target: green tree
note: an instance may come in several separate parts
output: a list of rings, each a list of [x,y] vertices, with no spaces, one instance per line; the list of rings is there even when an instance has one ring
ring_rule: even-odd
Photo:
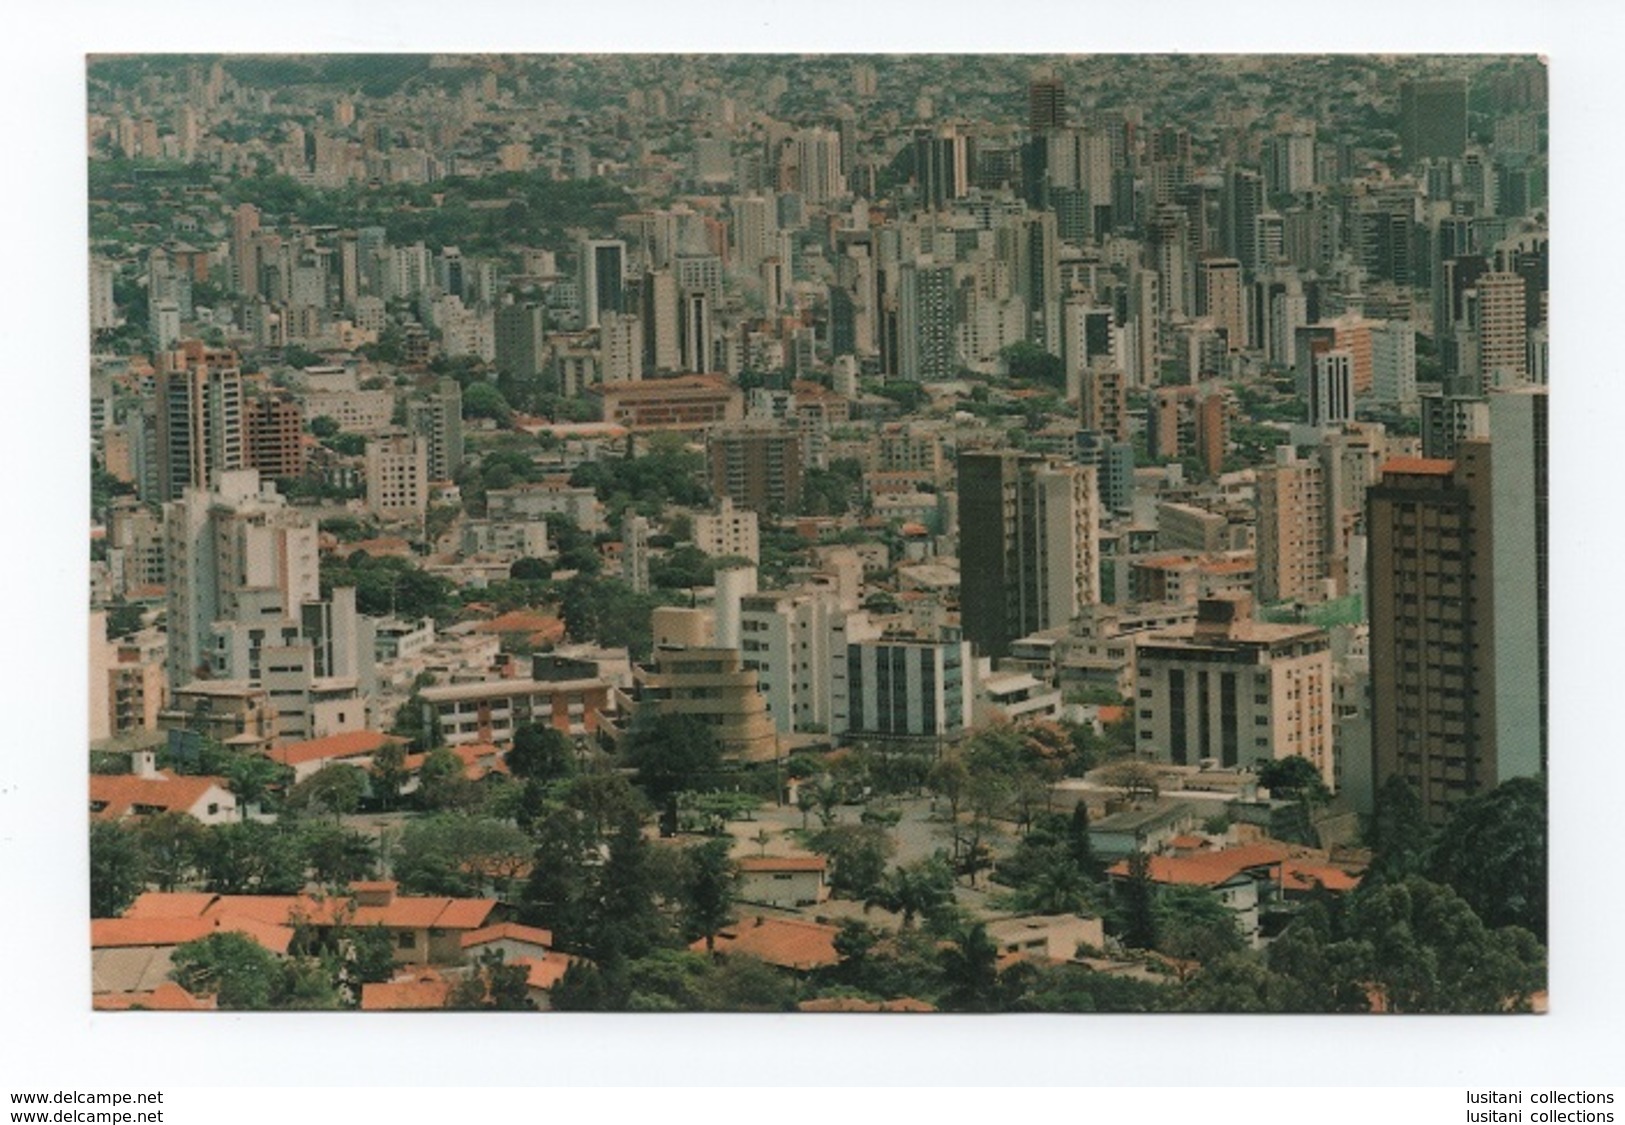
[[[940,960],[943,979],[947,989],[942,998],[942,1007],[947,1011],[980,1012],[995,1010],[998,984],[997,962],[998,950],[981,923],[963,929],[952,944],[941,951]]]
[[[1369,1011],[1366,982],[1371,979],[1371,949],[1367,943],[1350,940],[1335,940],[1332,916],[1325,903],[1311,901],[1268,948],[1267,967],[1286,982],[1281,994],[1284,1011],[1334,1013]]]
[[[140,606],[117,600],[108,607],[105,623],[105,636],[109,641],[135,633],[142,627],[144,620],[144,612]]]
[[[134,832],[115,822],[93,821],[90,828],[90,915],[95,918],[117,917],[144,890],[146,865],[138,840]]]
[[[232,757],[224,772],[224,781],[236,799],[243,819],[247,820],[250,808],[265,805],[274,794],[291,782],[293,770],[259,754],[239,754]]]
[[[506,756],[506,761],[515,778],[549,781],[567,777],[574,772],[576,756],[574,746],[565,734],[550,725],[526,723],[515,728],[512,747]]]
[[[953,871],[941,856],[934,857],[892,869],[869,896],[869,901],[901,915],[903,928],[912,928],[916,916],[929,914],[953,899]]]
[[[379,925],[351,928],[347,934],[350,970],[357,984],[387,982],[393,977],[395,969],[394,942],[388,930]]]
[[[276,1007],[285,998],[286,981],[283,969],[273,954],[245,935],[233,932],[220,932],[177,946],[172,957],[171,977],[187,991],[200,996],[215,996],[221,1009],[264,1010]]]
[[[1271,970],[1256,957],[1248,953],[1234,951],[1206,965],[1186,984],[1182,1006],[1188,1011],[1234,1013],[1274,1013],[1291,1010],[1291,985],[1287,979]]]
[[[492,818],[447,811],[410,822],[403,831],[392,869],[403,889],[411,893],[473,897],[495,891],[500,897],[531,864],[533,848],[529,836],[513,825]]]
[[[1273,797],[1285,800],[1300,800],[1310,804],[1323,804],[1330,799],[1330,792],[1316,767],[1303,756],[1294,755],[1283,758],[1263,760],[1258,765],[1256,774],[1259,785],[1268,789]]]
[[[1348,937],[1371,948],[1371,981],[1387,1011],[1425,1013],[1490,1013],[1528,1009],[1532,993],[1545,987],[1545,951],[1531,932],[1511,926],[1490,930],[1452,888],[1416,876],[1361,889],[1349,907]]]
[[[1205,887],[1174,886],[1165,888],[1157,896],[1154,908],[1158,950],[1174,958],[1206,964],[1243,948],[1244,943],[1233,912]]]
[[[372,878],[376,875],[378,859],[375,842],[364,834],[330,822],[313,822],[302,825],[299,830],[300,842],[308,869],[314,881],[324,886],[343,887],[353,882]]]
[[[416,796],[421,807],[429,811],[471,811],[480,805],[481,795],[478,784],[466,778],[464,764],[456,754],[445,748],[429,750],[419,770],[419,784]]]
[[[197,854],[199,870],[208,891],[223,894],[296,894],[304,888],[306,868],[304,855],[294,832],[280,825],[274,826],[257,820],[208,826],[200,841]]]
[[[822,830],[810,840],[811,849],[832,860],[831,887],[837,895],[861,901],[869,900],[880,886],[885,874],[887,860],[896,847],[888,832],[877,825],[854,825],[839,825]]]
[[[284,811],[315,816],[331,815],[335,818],[356,812],[368,788],[368,773],[359,767],[342,763],[329,763],[293,786],[284,801]]]
[[[466,977],[449,992],[446,1004],[448,1008],[466,1010],[534,1010],[534,1004],[529,997],[527,969],[521,964],[507,965],[502,949],[484,951]]]
[[[1457,806],[1433,848],[1427,869],[1431,879],[1452,886],[1488,927],[1521,926],[1544,942],[1547,928],[1547,808],[1544,778],[1511,778],[1489,792],[1472,797]]]
[[[661,832],[667,836],[675,832],[677,817],[676,799],[680,791],[703,788],[721,764],[721,748],[714,732],[701,719],[685,714],[662,714],[640,730],[635,728],[628,742],[628,757],[636,769],[637,782],[657,805],[663,807]]]
[[[795,987],[782,971],[749,956],[731,955],[710,970],[702,995],[704,1010],[727,1012],[778,1012],[794,1010],[795,1005]]]
[[[730,858],[731,842],[731,838],[715,840],[686,850],[683,884],[683,909],[686,927],[691,938],[705,938],[707,953],[714,952],[716,934],[732,920],[732,911],[739,874],[738,865]]]
[[[1374,854],[1365,878],[1366,883],[1401,881],[1412,874],[1420,874],[1425,868],[1433,837],[1420,797],[1415,788],[1397,774],[1384,782],[1375,795],[1373,816],[1369,826],[1367,841]]]
[[[1156,887],[1151,880],[1149,858],[1144,852],[1136,851],[1128,859],[1128,878],[1120,887],[1123,943],[1133,948],[1146,949],[1156,948],[1158,943],[1157,918],[1155,910]]]
[[[1067,964],[1040,967],[1030,962],[1021,962],[1001,974],[1001,985],[1013,985],[1009,978],[1020,973],[1019,989],[1013,989],[1006,1006],[1011,1010],[1021,1012],[1074,1013],[1144,1013],[1167,1010],[1172,1002],[1170,988],[1144,981],[1095,971],[1083,965]]]
[[[390,741],[383,744],[373,756],[368,772],[372,790],[384,808],[393,810],[407,777],[405,767],[406,750],[399,742]],[[402,709],[410,709],[412,705],[410,700]]]
[[[198,852],[205,830],[200,822],[185,813],[170,811],[139,819],[134,829],[145,861],[146,879],[165,892],[174,891],[189,879],[195,868]]]
[[[495,385],[477,380],[463,390],[462,409],[464,418],[489,418],[505,428],[511,422],[512,411],[507,401]]]
[[[1000,355],[1011,378],[1025,382],[1033,382],[1053,386],[1064,386],[1065,374],[1063,363],[1059,357],[1050,354],[1041,347],[1028,341],[1018,341],[1001,350]]]
[[[650,845],[637,821],[622,821],[608,837],[607,854],[592,883],[587,932],[587,955],[605,967],[646,956],[651,951],[666,943],[670,928],[658,902]]]

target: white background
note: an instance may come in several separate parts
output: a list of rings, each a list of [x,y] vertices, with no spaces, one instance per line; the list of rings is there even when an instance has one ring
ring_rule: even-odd
[[[399,0],[366,6],[297,0],[244,4],[193,3],[41,4],[8,10],[0,181],[7,266],[0,270],[0,438],[5,524],[0,713],[0,1089],[244,1085],[535,1085],[559,1083],[1011,1084],[1316,1086],[1616,1084],[1621,1081],[1621,842],[1616,810],[1625,791],[1617,726],[1620,541],[1616,462],[1620,397],[1618,221],[1622,40],[1618,10],[1600,3],[1101,3],[774,4],[548,4]],[[431,51],[1141,51],[1538,52],[1550,56],[1555,230],[1552,473],[1552,1013],[1544,1018],[1038,1017],[665,1017],[93,1016],[88,1010],[84,765],[87,448],[84,59],[86,52]],[[1212,1106],[1207,1120],[1274,1119],[1266,1101],[1147,1103],[1104,1091],[1049,1106],[1076,1116]],[[802,1094],[747,1106],[716,1100],[712,1115],[846,1113],[861,1107]],[[1296,1098],[1292,1111],[1335,1121],[1370,1116],[1356,1098]],[[297,1107],[250,1097],[228,1099],[229,1116],[255,1119]],[[1397,1120],[1463,1120],[1457,1094],[1421,1115],[1384,1101]],[[994,1110],[1001,1103],[931,1101],[932,1107]],[[390,1100],[391,1117],[417,1119],[409,1099]],[[868,1107],[892,1116],[901,1110],[890,1098]],[[514,1103],[530,1115],[550,1103]]]

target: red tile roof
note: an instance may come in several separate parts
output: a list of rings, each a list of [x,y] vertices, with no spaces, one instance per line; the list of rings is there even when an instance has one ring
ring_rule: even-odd
[[[285,953],[292,939],[292,930],[285,926],[264,923],[251,917],[226,915],[206,917],[92,919],[92,949],[113,948],[178,946],[207,937],[214,933],[240,933],[274,953]]]
[[[565,974],[571,965],[577,963],[578,959],[568,954],[551,953],[545,958],[519,958],[511,963],[524,966],[527,971],[527,986],[534,989],[543,990],[551,989]]]
[[[1245,870],[1263,866],[1278,866],[1290,856],[1287,849],[1276,845],[1256,844],[1185,856],[1149,856],[1149,879],[1159,884],[1215,887],[1229,881]],[[1118,862],[1108,869],[1108,875],[1124,877],[1129,874],[1128,859]]]
[[[462,948],[467,949],[473,946],[504,940],[529,943],[546,948],[552,947],[553,937],[551,932],[545,929],[513,923],[500,923],[472,931],[463,935],[461,941]]]
[[[157,777],[143,777],[132,775],[90,775],[89,800],[93,806],[102,806],[91,815],[99,820],[117,820],[131,814],[137,806],[184,813],[190,812],[215,787],[232,800],[221,778],[203,776],[179,776],[160,770]]]
[[[1382,464],[1381,468],[1382,474],[1429,475],[1450,475],[1454,470],[1454,462],[1447,459],[1439,459],[1401,457],[1393,458]]]
[[[217,1006],[214,997],[198,998],[175,982],[164,982],[149,992],[108,993],[96,995],[93,999],[93,1008],[97,1010],[127,1010],[138,1009],[158,1011],[214,1010]]]
[[[833,943],[838,931],[835,927],[797,920],[759,917],[739,923],[720,932],[714,945],[718,954],[738,953],[752,956],[771,965],[802,971],[836,965],[840,959]],[[705,944],[703,939],[690,946],[691,950],[704,951]]]
[[[512,611],[475,626],[476,632],[501,634],[522,633],[543,640],[561,641],[566,630],[563,621],[554,616],[522,611]]]
[[[218,896],[207,892],[149,892],[142,893],[124,912],[122,919],[201,917]]]
[[[312,740],[290,743],[271,751],[269,756],[282,764],[293,766],[312,761],[339,759],[372,755],[390,744],[404,744],[406,740],[377,731],[364,730],[341,733]]]
[[[141,896],[125,917],[103,921],[131,924],[191,922],[206,929],[239,929],[261,938],[261,928],[284,929],[302,920],[324,926],[345,922],[358,926],[378,925],[398,929],[441,929],[476,930],[484,925],[496,903],[489,899],[461,899],[439,896],[396,896],[386,905],[360,905],[349,895],[234,895],[148,894]],[[357,884],[357,890],[382,890],[383,884]],[[106,933],[116,936],[124,932],[113,928]],[[123,944],[148,944],[152,942],[128,941]],[[204,897],[210,900],[200,907],[199,900]]]
[[[435,975],[412,980],[362,984],[361,1007],[362,1011],[416,1011],[445,1009],[451,990],[449,983]]]
[[[1310,892],[1318,886],[1329,892],[1339,893],[1353,891],[1359,884],[1360,878],[1336,867],[1289,860],[1282,865],[1282,886],[1287,891]]]

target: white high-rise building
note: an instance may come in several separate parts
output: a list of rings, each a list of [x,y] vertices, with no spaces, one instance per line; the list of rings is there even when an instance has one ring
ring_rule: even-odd
[[[843,615],[837,593],[832,587],[748,594],[741,599],[738,642],[744,667],[758,673],[758,690],[766,700],[769,713],[779,733],[829,729],[832,712],[831,671],[836,619]]]
[[[755,195],[735,199],[732,204],[734,229],[733,233],[737,267],[748,274],[754,272],[765,258],[773,256],[777,249],[777,204],[773,198]]]
[[[620,240],[589,239],[582,242],[580,252],[580,292],[583,328],[598,328],[603,312],[625,312],[625,283],[626,243]]]
[[[723,496],[715,513],[697,513],[693,519],[693,541],[695,546],[709,556],[714,558],[735,557],[747,559],[754,563],[759,560],[759,529],[756,511],[745,508],[736,508],[729,498]]]
[[[1515,273],[1489,273],[1481,276],[1475,284],[1478,296],[1476,325],[1481,389],[1516,387],[1528,381],[1527,341],[1524,279]]]
[[[114,328],[117,324],[116,309],[114,298],[114,276],[117,268],[113,262],[102,258],[92,258],[90,265],[90,286],[89,290],[90,324],[91,331],[100,331]]]
[[[1308,423],[1314,427],[1338,426],[1354,420],[1353,360],[1352,353],[1344,349],[1333,349],[1315,355],[1310,386]]]
[[[1408,405],[1417,402],[1415,328],[1409,321],[1396,321],[1374,326],[1371,331],[1373,394],[1376,401],[1387,404]]]
[[[603,383],[639,381],[642,377],[644,348],[642,320],[637,315],[607,312],[600,317],[600,367]]]
[[[365,453],[367,508],[384,519],[420,519],[426,514],[428,498],[428,443],[422,436],[415,434],[389,434],[368,442]]]
[[[217,647],[214,622],[242,618],[250,606],[268,617],[297,618],[300,606],[319,599],[319,571],[316,525],[306,513],[290,508],[269,482],[262,484],[257,470],[245,469],[220,472],[210,488],[187,487],[181,498],[164,505],[167,584],[168,669],[172,688],[213,671]]]

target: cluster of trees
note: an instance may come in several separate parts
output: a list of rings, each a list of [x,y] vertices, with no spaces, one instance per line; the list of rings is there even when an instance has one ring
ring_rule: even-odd
[[[1380,788],[1369,838],[1374,850],[1372,865],[1354,893],[1309,903],[1262,956],[1238,951],[1209,961],[1189,983],[1185,1003],[1193,1010],[1342,1012],[1380,1009],[1395,1012],[1486,1013],[1528,1009],[1532,994],[1546,987],[1546,798],[1543,778],[1517,778],[1461,803],[1443,827],[1431,828],[1415,790],[1396,777]]]
[[[660,517],[667,506],[698,507],[709,503],[710,494],[705,475],[705,457],[700,453],[690,449],[678,435],[657,434],[652,436],[645,454],[588,461],[579,466],[571,476],[571,485],[593,488],[605,507],[610,520],[617,523],[628,507],[635,507],[639,513],[651,518]]]
[[[344,557],[333,555],[321,559],[320,586],[323,597],[328,597],[334,587],[355,587],[358,612],[372,616],[396,615],[407,618],[432,617],[443,620],[450,617],[456,606],[455,588],[447,579],[426,572],[407,559],[393,556],[374,557],[363,551],[355,551]]]
[[[168,812],[122,822],[94,821],[90,834],[92,917],[115,917],[149,887],[167,892],[189,886],[220,894],[295,894],[313,882],[321,886],[342,888],[355,880],[375,877],[378,870],[378,847],[375,839],[328,819],[284,816],[275,823],[245,821],[206,826],[185,814]]]

